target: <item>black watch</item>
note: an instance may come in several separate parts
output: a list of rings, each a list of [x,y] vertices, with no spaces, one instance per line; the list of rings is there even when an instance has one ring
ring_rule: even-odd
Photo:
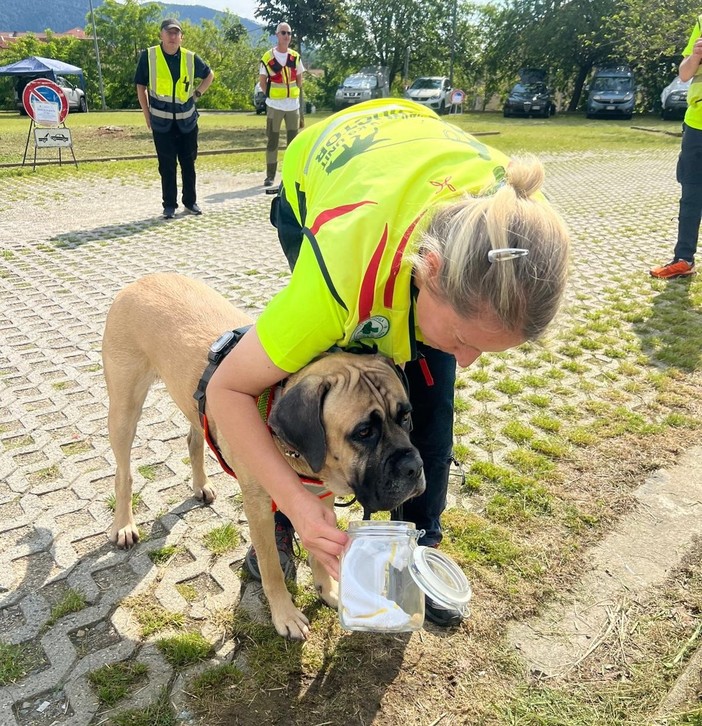
[[[196,89],[194,92],[194,94],[195,98],[199,99],[202,95],[202,92]]]

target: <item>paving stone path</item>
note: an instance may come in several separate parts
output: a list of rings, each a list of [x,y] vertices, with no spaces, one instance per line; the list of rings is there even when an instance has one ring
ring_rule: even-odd
[[[220,494],[213,507],[202,508],[190,498],[185,421],[158,384],[149,395],[134,446],[135,489],[142,495],[136,518],[150,538],[129,553],[116,550],[104,536],[112,518],[106,502],[113,488],[113,462],[106,435],[107,402],[102,378],[100,352],[102,330],[108,306],[118,290],[137,277],[154,271],[175,270],[203,280],[255,315],[287,279],[287,268],[267,218],[269,198],[262,194],[260,174],[234,176],[222,171],[200,171],[199,194],[203,217],[182,213],[168,222],[158,216],[160,192],[154,169],[147,177],[103,178],[98,164],[76,182],[38,172],[29,180],[0,179],[0,208],[3,212],[0,270],[0,641],[29,646],[41,665],[27,677],[0,689],[0,726],[75,726],[94,723],[99,703],[85,678],[96,667],[133,657],[149,666],[149,683],[119,708],[142,706],[154,701],[162,686],[168,686],[181,721],[190,721],[181,684],[153,644],[143,644],[129,610],[118,604],[126,597],[152,590],[162,606],[189,614],[224,657],[228,647],[208,617],[215,610],[259,601],[258,585],[243,586],[238,573],[248,544],[245,538],[234,553],[214,558],[201,542],[208,531],[229,521],[247,530],[236,484],[208,459],[208,473]],[[567,213],[576,246],[571,301],[581,294],[590,301],[613,283],[610,275],[591,273],[609,267],[626,276],[667,257],[674,234],[678,190],[673,175],[675,151],[637,152],[624,159],[601,153],[546,156],[549,196]],[[86,596],[87,607],[48,626],[51,609],[70,588]],[[187,541],[188,546],[161,575],[147,555],[156,548]],[[177,583],[194,584],[200,597],[188,603],[176,588]],[[626,179],[627,204],[617,197]]]

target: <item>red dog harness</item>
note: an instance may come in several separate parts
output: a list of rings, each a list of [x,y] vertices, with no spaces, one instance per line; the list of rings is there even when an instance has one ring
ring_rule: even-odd
[[[236,474],[226,461],[216,443],[211,436],[205,411],[207,386],[218,366],[226,356],[236,345],[251,326],[250,325],[226,332],[213,343],[208,352],[208,364],[198,384],[197,390],[193,395],[198,404],[199,419],[202,426],[205,440],[225,472],[236,479]],[[257,399],[257,406],[263,420],[267,424],[276,393],[280,386],[276,385],[265,390]],[[315,494],[321,499],[334,495],[322,481],[298,474],[301,482],[308,491]],[[277,510],[276,503],[272,502],[273,511]],[[273,434],[272,430],[268,427],[269,432]]]

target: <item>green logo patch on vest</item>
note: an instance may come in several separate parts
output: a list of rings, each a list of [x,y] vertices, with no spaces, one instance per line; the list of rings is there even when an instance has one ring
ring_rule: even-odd
[[[384,337],[388,333],[390,326],[389,320],[385,316],[376,315],[359,323],[351,337],[351,341],[360,341],[363,339],[376,339]]]

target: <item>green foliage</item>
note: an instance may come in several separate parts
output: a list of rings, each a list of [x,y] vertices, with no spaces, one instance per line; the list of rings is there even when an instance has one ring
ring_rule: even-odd
[[[0,642],[0,687],[12,683],[26,675],[30,664],[30,660],[25,650],[21,645],[9,644]]]
[[[163,687],[156,702],[142,709],[132,709],[112,715],[109,722],[114,726],[173,726],[177,723],[175,714],[170,703],[168,689]]]
[[[197,698],[203,699],[206,695],[220,692],[222,689],[229,688],[238,684],[242,681],[243,675],[240,669],[231,664],[223,664],[209,669],[194,678],[189,687],[190,692]]]
[[[297,48],[309,44],[315,45],[325,43],[329,37],[334,35],[342,28],[344,21],[344,10],[342,0],[259,0],[256,16],[266,23],[267,30],[273,35],[278,24],[284,21],[289,23],[293,33],[293,43]]]
[[[238,544],[240,539],[237,529],[230,522],[213,529],[204,536],[204,542],[206,547],[215,554],[221,554],[234,550]]]
[[[104,666],[88,674],[88,680],[95,689],[102,704],[112,708],[121,698],[128,694],[133,685],[143,680],[148,672],[148,668],[145,664],[132,661],[128,661]]]
[[[660,90],[674,76],[699,8],[693,0],[574,0],[565,4],[551,0],[508,0],[504,3],[455,2],[441,5],[430,0],[259,0],[257,14],[272,32],[280,19],[288,19],[294,32],[293,47],[302,48],[306,68],[322,70],[318,76],[306,75],[306,99],[319,108],[332,106],[335,89],[347,74],[367,65],[387,65],[394,95],[401,95],[405,85],[419,75],[453,75],[454,86],[467,92],[465,108],[480,109],[494,96],[505,96],[522,66],[543,67],[570,112],[582,107],[589,76],[596,65],[616,61],[631,64],[637,77],[639,110],[649,109],[659,103]],[[227,12],[217,21],[203,21],[199,26],[183,21],[185,47],[198,53],[215,72],[215,80],[203,100],[203,108],[250,110],[260,56],[269,43],[266,33],[252,40],[237,17]],[[138,108],[133,76],[140,51],[159,42],[158,22],[163,12],[162,4],[132,0],[106,0],[94,9],[107,108]],[[97,60],[93,43],[70,37],[57,38],[49,31],[46,44],[30,33],[0,51],[0,64],[7,64],[33,54],[55,58],[84,68],[89,108],[100,108]],[[0,77],[0,108],[13,109],[13,79]],[[86,31],[92,32],[86,6]]]
[[[52,625],[62,617],[70,613],[77,612],[86,607],[86,600],[84,595],[80,592],[73,589],[69,589],[61,600],[52,608],[50,617],[47,624]]]
[[[183,668],[205,659],[211,655],[213,651],[211,644],[199,633],[185,633],[168,638],[164,638],[157,641],[157,645],[164,655],[167,661],[175,668]]]

